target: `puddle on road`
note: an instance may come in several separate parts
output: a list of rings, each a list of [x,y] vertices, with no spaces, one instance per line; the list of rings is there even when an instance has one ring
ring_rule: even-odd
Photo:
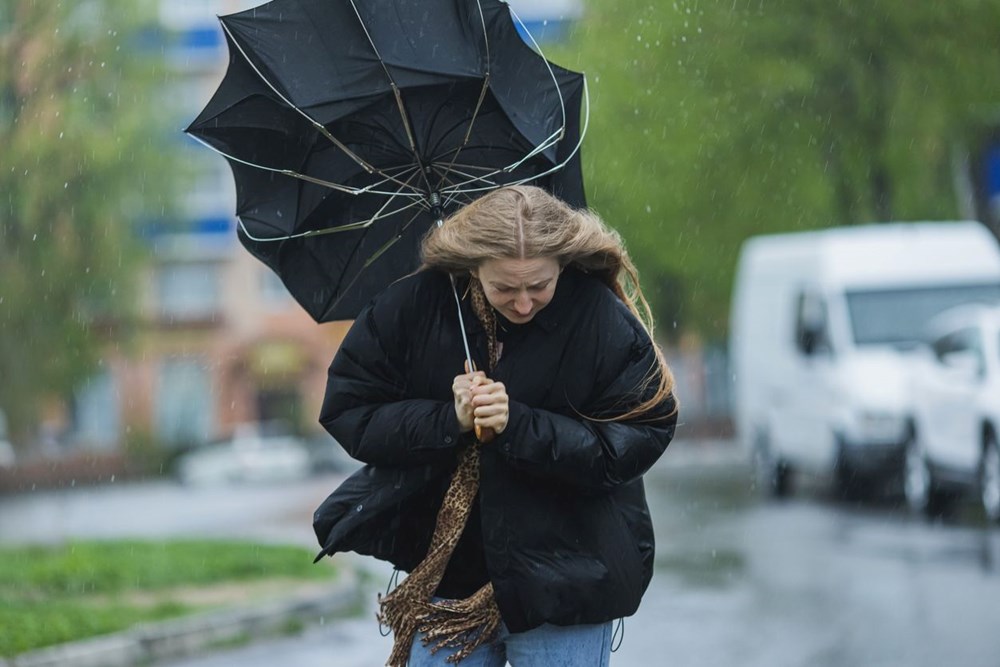
[[[658,555],[654,565],[659,575],[669,575],[679,578],[683,584],[699,588],[723,588],[731,585],[741,578],[746,568],[746,559],[742,553],[734,550],[709,550],[711,551],[666,552]]]
[[[752,486],[752,477],[744,465],[684,469],[668,469],[647,478],[647,493],[654,522],[657,539],[656,571],[658,576],[666,575],[675,578],[683,585],[693,588],[725,588],[743,579],[747,566],[747,558],[740,548],[742,540],[734,531],[744,513],[757,505],[761,501]]]

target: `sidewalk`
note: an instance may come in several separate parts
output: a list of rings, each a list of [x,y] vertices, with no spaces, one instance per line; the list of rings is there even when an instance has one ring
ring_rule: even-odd
[[[361,571],[349,556],[343,559],[344,576],[333,585],[303,594],[296,594],[283,599],[256,603],[245,608],[205,613],[165,622],[145,624],[123,632],[78,642],[73,642],[26,653],[7,660],[0,658],[0,667],[126,667],[199,654],[214,648],[280,635],[291,628],[323,621],[327,617],[345,615],[364,607],[364,598],[373,585],[361,582]],[[724,439],[710,440],[679,439],[674,441],[652,471],[693,467],[731,466],[745,463],[747,457],[733,441]],[[301,543],[297,534],[290,542]]]

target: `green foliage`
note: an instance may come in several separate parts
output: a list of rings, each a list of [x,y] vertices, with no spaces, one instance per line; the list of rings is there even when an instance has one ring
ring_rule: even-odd
[[[57,547],[25,547],[0,549],[0,628],[0,656],[8,656],[38,647],[124,629],[138,622],[178,616],[193,611],[190,604],[171,598],[171,590],[181,586],[202,588],[226,583],[276,579],[329,580],[336,570],[312,564],[313,553],[303,548],[235,542],[154,542],[80,542]],[[155,602],[148,605],[135,602],[135,594],[156,593]]]
[[[5,603],[0,609],[0,624],[5,629],[0,638],[0,655],[9,657],[23,652],[56,644],[109,633],[121,630],[139,622],[157,621],[180,616],[193,611],[193,607],[174,603],[159,604],[151,607],[138,607],[127,604],[95,604],[70,600],[62,601],[13,600]]]
[[[1000,100],[994,81],[1000,73],[1000,44],[993,33],[1000,22],[1000,4],[983,0],[958,0],[948,3],[915,3],[904,0],[754,0],[641,2],[637,0],[588,0],[584,17],[569,43],[546,51],[551,59],[587,73],[591,95],[590,129],[584,147],[584,168],[590,204],[623,233],[638,264],[661,325],[669,333],[675,325],[714,338],[725,334],[730,290],[740,243],[750,235],[874,221],[957,217],[952,171],[953,149],[967,140]]]
[[[66,395],[96,368],[99,339],[109,325],[120,329],[129,322],[136,294],[135,272],[142,255],[134,231],[140,216],[160,213],[169,202],[173,154],[164,147],[164,73],[161,50],[145,45],[140,31],[153,24],[155,4],[148,2],[0,0],[0,253],[0,407],[7,412],[13,436],[23,439],[34,422],[43,397]]]

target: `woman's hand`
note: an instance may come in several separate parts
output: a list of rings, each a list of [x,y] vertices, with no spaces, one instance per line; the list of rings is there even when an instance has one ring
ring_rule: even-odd
[[[473,373],[468,373],[454,377],[453,391],[456,414],[462,433],[472,431],[475,425],[475,419],[473,403],[473,388],[487,381],[485,374],[481,370]]]
[[[509,413],[509,403],[504,384],[500,382],[495,382],[484,377],[481,382],[474,382],[470,389],[474,418],[473,425],[481,429],[490,428],[497,434],[502,433],[508,423]]]

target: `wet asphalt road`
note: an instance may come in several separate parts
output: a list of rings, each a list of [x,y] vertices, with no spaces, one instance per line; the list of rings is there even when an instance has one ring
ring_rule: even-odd
[[[997,667],[1000,663],[1000,528],[986,526],[974,510],[964,510],[948,521],[930,522],[912,517],[890,501],[850,505],[829,500],[821,487],[808,488],[790,502],[763,502],[750,486],[749,472],[738,457],[696,451],[698,445],[677,443],[646,480],[658,541],[657,571],[638,614],[626,620],[624,641],[611,660],[614,667],[649,665],[710,666],[946,666]],[[379,637],[371,608],[360,619],[327,619],[298,636],[260,641],[252,645],[170,663],[169,667],[273,667],[276,663],[301,667],[372,667],[382,664],[389,651],[388,639]],[[290,488],[218,491],[232,498],[220,514],[204,513],[186,530],[160,517],[161,533],[228,533],[252,535],[238,520],[250,506],[261,538],[308,543],[312,536],[298,524],[322,496],[331,480],[319,479]],[[6,499],[0,500],[0,540],[19,541],[12,509],[42,517],[46,511],[25,501],[16,508]],[[369,601],[386,585],[388,568],[365,558],[373,574]],[[209,502],[173,487],[175,509]],[[157,516],[170,488],[153,486],[158,502],[146,504],[148,516]],[[89,511],[82,510],[69,518],[84,528]],[[113,510],[91,498],[91,509]],[[73,501],[63,499],[64,512]]]

